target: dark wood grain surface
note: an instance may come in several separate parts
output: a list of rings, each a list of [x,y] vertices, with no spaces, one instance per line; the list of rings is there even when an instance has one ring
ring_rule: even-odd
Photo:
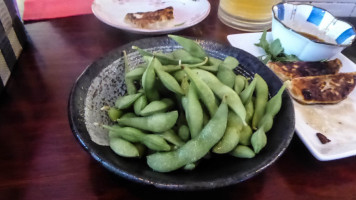
[[[99,165],[80,145],[73,136],[68,122],[67,111],[67,104],[70,90],[76,79],[90,63],[117,47],[126,43],[148,36],[128,33],[103,24],[92,15],[86,15],[45,21],[32,22],[25,25],[30,39],[28,46],[23,52],[4,91],[0,96],[0,199],[166,199],[180,199],[189,198],[210,199],[214,198],[225,199],[356,199],[356,157],[351,157],[339,160],[324,162],[319,161],[314,158],[297,136],[294,137],[289,147],[280,159],[260,174],[246,181],[236,185],[216,190],[195,192],[176,192],[159,190],[151,187],[137,185],[112,174]],[[226,35],[240,32],[224,25],[217,19],[217,7],[218,1],[211,0],[212,8],[210,15],[198,25],[176,33],[182,35],[202,38],[228,44]],[[355,62],[356,46],[346,49],[344,53]],[[355,19],[349,17],[351,21],[355,24]]]

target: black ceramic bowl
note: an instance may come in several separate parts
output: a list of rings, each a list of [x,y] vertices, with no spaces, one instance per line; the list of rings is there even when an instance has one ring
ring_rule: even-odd
[[[107,132],[94,124],[99,123],[105,124],[110,123],[105,112],[99,110],[104,105],[113,105],[118,96],[125,94],[124,73],[124,65],[122,51],[126,50],[130,63],[134,65],[143,62],[140,55],[130,47],[134,45],[150,51],[158,51],[169,52],[181,47],[168,37],[157,37],[139,40],[120,47],[90,65],[77,80],[72,89],[69,100],[68,111],[70,124],[74,135],[91,156],[107,169],[115,174],[135,182],[171,190],[197,190],[218,188],[238,183],[254,176],[269,166],[280,157],[288,146],[294,133],[295,121],[293,104],[288,92],[284,92],[282,108],[276,117],[273,127],[267,134],[268,141],[266,147],[255,157],[251,159],[241,159],[226,155],[213,155],[208,159],[203,159],[195,169],[191,171],[178,170],[170,173],[160,173],[152,171],[148,166],[145,158],[137,159],[118,157],[109,147],[98,144],[107,144]],[[227,56],[232,56],[238,59],[240,63],[235,72],[252,78],[255,72],[261,75],[268,83],[270,95],[274,95],[283,84],[276,75],[255,57],[242,50],[210,41],[197,40],[210,56],[223,59]]]

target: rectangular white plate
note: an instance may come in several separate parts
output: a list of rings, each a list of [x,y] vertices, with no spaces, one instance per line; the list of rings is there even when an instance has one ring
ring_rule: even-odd
[[[325,161],[338,159],[356,155],[356,89],[343,101],[334,105],[303,105],[294,101],[294,105],[296,118],[296,131],[299,137],[310,151],[318,160]],[[264,51],[253,44],[258,43],[262,33],[259,33],[249,33],[228,35],[227,38],[231,45],[237,48],[245,50],[255,56],[265,55]],[[356,64],[340,53],[333,58],[339,58],[343,64],[343,66],[340,71],[343,72],[349,72],[356,71]],[[315,134],[320,132],[332,141],[325,144],[322,144]],[[271,34],[267,32],[267,40],[271,41],[272,39]]]

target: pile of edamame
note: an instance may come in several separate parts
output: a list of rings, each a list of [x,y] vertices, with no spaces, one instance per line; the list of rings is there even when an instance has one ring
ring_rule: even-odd
[[[134,47],[143,57],[145,63],[130,71],[128,60],[125,52],[123,52],[125,63],[125,81],[127,88],[127,95],[118,97],[115,106],[106,109],[109,117],[115,125],[103,125],[109,132],[109,144],[112,150],[117,154],[124,157],[146,157],[148,166],[157,172],[168,172],[180,169],[192,170],[197,166],[200,160],[210,154],[229,154],[234,157],[245,158],[252,158],[264,148],[267,142],[266,133],[272,128],[274,116],[279,112],[282,102],[282,94],[285,89],[284,84],[275,96],[269,99],[268,85],[262,77],[256,74],[252,80],[240,75],[236,75],[233,70],[239,63],[235,58],[228,56],[223,60],[210,57],[198,43],[190,39],[174,35],[167,35],[182,47],[170,53],[150,52]]]

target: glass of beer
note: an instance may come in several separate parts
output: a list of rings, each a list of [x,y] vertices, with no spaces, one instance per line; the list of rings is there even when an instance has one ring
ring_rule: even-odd
[[[220,0],[218,11],[218,16],[221,21],[225,24],[233,28],[245,31],[251,31],[253,32],[265,30],[271,28],[272,10],[272,6],[282,1],[283,0]]]

